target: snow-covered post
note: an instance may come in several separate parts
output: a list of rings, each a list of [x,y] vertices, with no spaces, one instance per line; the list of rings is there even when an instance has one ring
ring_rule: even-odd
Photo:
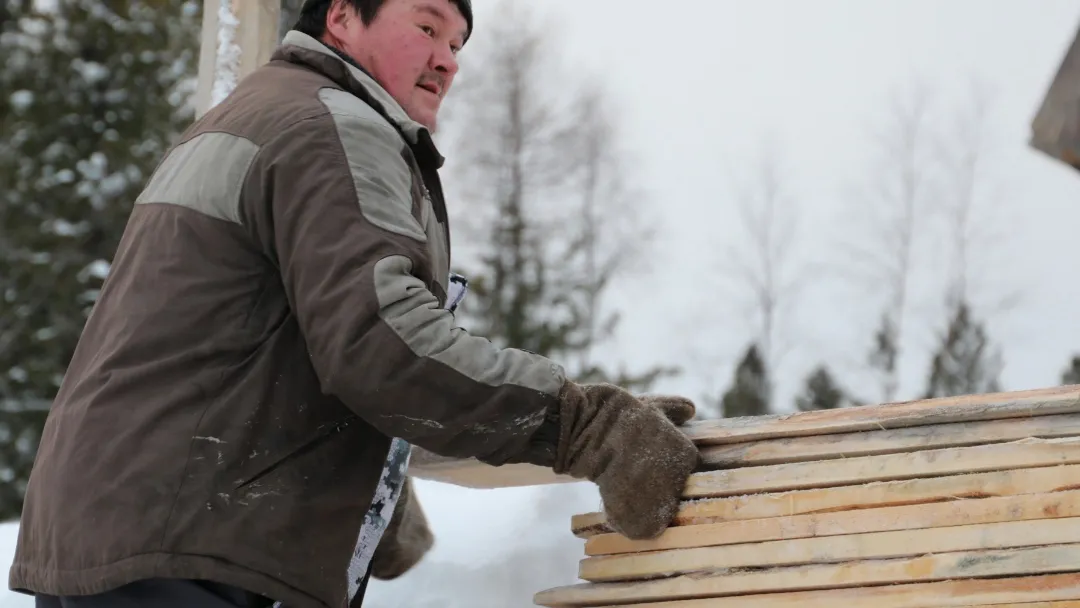
[[[241,78],[268,60],[278,42],[279,17],[281,10],[280,0],[204,0],[201,45],[197,87],[195,99],[197,116],[201,116],[231,92]]]

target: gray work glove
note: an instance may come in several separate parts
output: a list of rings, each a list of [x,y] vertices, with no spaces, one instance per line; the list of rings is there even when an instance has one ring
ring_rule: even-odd
[[[558,418],[559,435],[552,469],[557,473],[590,480],[598,485],[609,525],[617,532],[631,539],[647,539],[656,537],[666,529],[676,514],[687,479],[700,462],[698,448],[677,427],[691,419],[696,411],[693,403],[685,398],[662,396],[635,397],[624,389],[608,384],[581,385],[568,381],[560,392]]]
[[[433,546],[434,538],[420,503],[413,490],[411,477],[406,477],[391,519],[372,558],[372,576],[381,580],[391,580],[404,574],[416,565]]]

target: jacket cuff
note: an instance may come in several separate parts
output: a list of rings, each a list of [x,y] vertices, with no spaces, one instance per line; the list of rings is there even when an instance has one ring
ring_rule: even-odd
[[[557,402],[548,407],[544,420],[530,438],[525,449],[515,457],[509,462],[527,463],[549,468],[553,468],[556,463],[561,432],[561,403]]]

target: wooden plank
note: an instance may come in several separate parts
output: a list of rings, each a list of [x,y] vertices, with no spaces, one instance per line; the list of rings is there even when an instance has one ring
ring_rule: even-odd
[[[579,565],[579,578],[591,582],[623,581],[653,577],[668,576],[735,568],[789,566],[858,560],[901,558],[920,554],[992,549],[1004,549],[1028,546],[1080,543],[1080,518],[1061,518],[958,526],[868,533],[818,538],[805,538],[757,543],[593,557],[582,560]]]
[[[1080,169],[1080,35],[1075,33],[1031,123],[1031,133],[1028,144],[1034,149],[1075,169]]]
[[[835,460],[784,464],[713,471],[692,474],[683,492],[685,498],[722,497],[742,494],[851,485],[873,482],[927,477],[1080,463],[1080,438],[1060,438],[1056,439],[1028,439],[1007,443]]]
[[[703,449],[709,446],[795,437],[883,430],[964,422],[973,422],[1080,413],[1080,385],[1035,390],[946,398],[779,415],[724,419],[698,422],[683,427],[684,432]],[[488,466],[471,459],[440,463],[438,467],[425,468],[418,465],[412,472],[414,476],[476,488],[489,488],[571,482],[542,468],[529,465],[511,465],[507,468]]]
[[[551,469],[527,464],[508,464],[495,467],[473,459],[458,459],[441,456],[414,446],[408,470],[409,475],[418,478],[477,489],[487,489],[583,482],[570,476],[556,475]]]
[[[1000,550],[983,550],[923,555],[916,557],[891,560],[874,560],[845,563],[730,572],[625,583],[591,584],[574,585],[545,591],[536,595],[534,601],[542,605],[584,607],[627,604],[681,599],[712,598],[767,592],[784,592],[820,589],[835,589],[874,585],[925,582],[945,580],[1074,572],[1080,570],[1080,544]]]
[[[1053,438],[1080,436],[1080,413],[984,421],[955,423],[858,432],[773,439],[702,447],[701,452],[706,469],[731,468],[898,453],[1012,441],[1028,438]]]
[[[1066,492],[1000,497],[869,509],[852,512],[834,512],[674,527],[668,529],[656,539],[635,541],[613,532],[590,538],[585,545],[586,556],[609,555],[803,538],[816,538],[861,533],[946,527],[951,526],[1066,517],[1080,517],[1080,490]]]
[[[1080,600],[1066,600],[1062,601],[1036,602],[992,604],[986,604],[970,605],[963,608],[987,608],[990,606],[997,608],[1080,608]]]
[[[816,513],[842,512],[871,508],[953,501],[978,498],[1044,493],[1080,489],[1080,464],[1055,467],[1025,469],[877,483],[855,486],[748,495],[724,498],[683,501],[672,523],[673,527]],[[596,512],[576,515],[571,518],[572,531],[578,537],[585,538],[612,531],[606,523],[603,513]]]
[[[972,608],[978,606],[1005,606],[1018,604],[1030,608],[1042,606],[1041,602],[1060,602],[1052,608],[1074,608],[1080,598],[1080,574],[1068,573],[992,579],[974,579],[852,588],[743,595],[723,598],[711,598],[655,602],[636,604],[634,608],[835,608],[840,605],[857,608]],[[596,608],[612,608],[617,605],[604,605]]]
[[[701,446],[789,437],[877,430],[959,422],[967,422],[1080,412],[1080,387],[1075,385],[1033,390],[953,397],[786,414],[722,419],[693,422],[684,427],[686,434]]]
[[[267,61],[278,43],[280,0],[204,0],[200,52],[195,99],[196,117],[201,116],[231,91],[239,80]]]

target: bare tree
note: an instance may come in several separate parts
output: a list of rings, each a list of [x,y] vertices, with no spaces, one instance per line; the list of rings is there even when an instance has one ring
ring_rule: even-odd
[[[1016,306],[1021,298],[1021,290],[1016,288],[1015,276],[1010,286],[1003,285],[1000,279],[1003,259],[992,254],[1002,255],[1008,248],[1002,247],[1016,225],[1014,219],[1006,220],[1002,215],[1002,186],[993,168],[991,127],[995,97],[991,88],[983,81],[973,78],[962,98],[949,113],[938,134],[935,150],[941,166],[940,179],[942,187],[937,208],[941,213],[951,251],[946,300],[950,313],[963,304],[972,305],[977,302],[989,313],[1006,311]]]
[[[583,381],[607,380],[642,388],[670,369],[650,369],[637,375],[605,368],[596,362],[593,348],[613,335],[620,316],[605,306],[604,294],[631,263],[637,271],[644,267],[649,233],[637,208],[641,194],[633,182],[611,101],[599,78],[578,83],[561,67],[552,36],[557,30],[535,16],[532,9],[505,1],[493,15],[492,25],[463,62],[466,77],[451,107],[442,137],[452,161],[451,176],[461,187],[464,216],[452,218],[473,244],[472,303],[463,312],[484,336],[572,363],[575,377]],[[561,83],[557,93],[546,86],[547,81]]]
[[[633,161],[622,148],[617,112],[599,78],[563,68],[556,37],[561,29],[541,18],[537,7],[511,1],[486,10],[488,27],[459,54],[463,69],[440,119],[438,143],[446,158],[445,183],[452,226],[455,270],[469,277],[470,291],[459,311],[460,324],[498,344],[526,349],[565,363],[571,376],[580,381],[611,380],[628,387],[645,388],[654,378],[653,369],[633,375],[601,363],[594,347],[615,331],[615,306],[604,298],[619,276],[632,264],[636,272],[648,255],[645,222],[636,208],[643,197],[633,181]],[[446,580],[433,571],[424,584],[437,597],[447,597],[446,589],[468,576],[475,587],[488,588],[492,606],[525,606],[534,591],[555,582],[572,582],[573,568],[566,568],[574,542],[551,543],[546,525],[562,527],[577,508],[571,500],[579,493],[592,498],[595,489],[556,487],[538,492],[537,521],[529,521],[516,550],[492,566]],[[475,548],[503,554],[504,546]]]
[[[868,363],[877,376],[882,401],[894,401],[900,389],[899,365],[913,313],[912,284],[918,268],[916,255],[920,249],[927,221],[927,207],[935,196],[935,163],[928,90],[917,85],[907,94],[893,95],[884,128],[871,132],[875,165],[860,174],[866,177],[854,183],[854,194],[842,225],[843,235],[838,247],[844,256],[842,273],[873,296],[880,294],[883,303]]]
[[[764,394],[766,406],[774,401],[774,379],[784,359],[794,347],[795,341],[790,316],[807,282],[813,278],[813,268],[800,251],[800,208],[783,160],[774,147],[767,147],[755,160],[745,179],[736,179],[733,186],[733,201],[741,219],[740,232],[744,239],[733,239],[721,253],[718,261],[719,275],[727,284],[727,295],[720,298],[725,302],[734,303],[741,315],[750,319],[754,333],[750,338],[765,370],[764,377],[769,378]]]

